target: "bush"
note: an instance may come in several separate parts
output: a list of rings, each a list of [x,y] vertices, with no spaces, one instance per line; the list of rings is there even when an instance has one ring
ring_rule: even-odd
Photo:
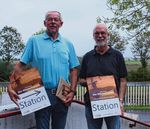
[[[136,70],[130,70],[132,71],[128,72],[128,75],[127,80],[130,81],[140,81],[141,82],[146,81],[150,81],[150,70],[149,70],[145,68],[139,68]]]
[[[9,81],[9,77],[11,72],[13,68],[13,64],[8,64],[5,62],[0,60],[0,82],[4,82]]]

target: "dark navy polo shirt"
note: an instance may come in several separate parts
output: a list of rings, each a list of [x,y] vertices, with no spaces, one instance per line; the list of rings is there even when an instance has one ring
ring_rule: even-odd
[[[96,50],[94,49],[84,55],[82,62],[80,73],[80,78],[82,78],[86,79],[87,77],[102,76],[109,75],[113,75],[115,78],[116,83],[117,87],[117,90],[119,90],[120,82],[120,78],[126,77],[127,75],[127,70],[126,68],[124,59],[122,54],[118,51],[110,47],[108,51],[104,54],[102,55],[96,52]]]

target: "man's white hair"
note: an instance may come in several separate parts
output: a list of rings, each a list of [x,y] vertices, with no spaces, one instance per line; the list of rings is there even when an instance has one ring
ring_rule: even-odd
[[[60,12],[56,11],[48,11],[45,16],[45,21],[47,19],[48,15],[54,12],[58,13],[59,15],[60,20],[62,21],[62,17]]]
[[[107,33],[108,32],[108,28],[106,24],[104,23],[100,23],[96,24],[96,26],[94,27],[93,34],[95,32],[96,28],[102,28],[102,27],[106,29]]]

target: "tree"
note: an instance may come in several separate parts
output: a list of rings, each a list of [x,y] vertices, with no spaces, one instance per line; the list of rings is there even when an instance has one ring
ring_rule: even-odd
[[[9,80],[10,73],[11,73],[14,66],[14,64],[10,63],[12,64],[6,65],[6,63],[4,61],[0,60],[0,82],[6,82],[4,81],[8,82]]]
[[[135,42],[133,43],[132,44],[132,53],[133,53],[135,58],[139,58],[142,66],[142,68],[146,68],[148,63],[148,61],[150,58],[150,38],[147,33],[141,33],[141,35],[139,35],[139,36],[135,38]]]
[[[5,26],[0,32],[0,55],[1,59],[7,63],[5,64],[9,64],[15,57],[21,53],[24,47],[24,46],[21,35],[20,36],[20,32],[19,34],[16,29],[12,27]]]
[[[120,29],[125,30],[128,35],[131,39],[132,38],[139,35],[144,31],[148,33],[149,36],[150,34],[150,1],[148,0],[107,0],[107,4],[110,10],[114,13],[114,17],[112,18],[104,18],[105,20],[106,21],[110,23],[110,22],[115,24],[116,28]]]
[[[126,39],[120,35],[117,31],[111,30],[110,35],[110,37],[109,44],[116,49],[122,52],[124,52],[124,51],[126,47],[125,47],[128,43]]]
[[[109,35],[109,40],[108,44],[121,52],[124,52],[125,48],[125,47],[128,43],[128,41],[124,38],[126,37],[121,36],[119,33],[119,31],[116,31],[114,30],[112,25],[111,25],[108,27],[110,36]],[[97,23],[101,23],[102,21],[102,20],[99,16],[97,19]],[[108,23],[106,21],[103,22]]]
[[[128,41],[129,42],[134,41],[134,43],[132,45],[132,50],[131,50],[134,55],[134,56],[139,57],[143,68],[147,66],[147,59],[150,58],[149,50],[150,48],[148,47],[147,48],[145,47],[149,45],[148,44],[146,45],[147,40],[146,42],[143,38],[142,39],[144,33],[145,37],[144,35],[145,38],[150,36],[150,1],[148,0],[107,0],[107,5],[109,9],[113,12],[114,16],[115,17],[109,18],[107,18],[103,17],[102,20],[103,21],[112,25],[113,26],[113,30],[120,31],[120,30],[124,32]],[[140,43],[137,42],[140,41]],[[135,53],[137,52],[138,54]],[[141,36],[142,34],[142,37]]]
[[[42,29],[32,35],[38,35],[44,33],[46,30],[42,28]]]

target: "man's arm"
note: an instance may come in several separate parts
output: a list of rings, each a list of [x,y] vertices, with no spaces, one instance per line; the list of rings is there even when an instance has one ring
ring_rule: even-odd
[[[65,103],[69,105],[72,101],[75,93],[76,91],[77,84],[77,80],[78,76],[77,78],[78,73],[78,69],[76,68],[74,68],[70,70],[70,76],[71,88],[71,92],[67,95]]]
[[[76,68],[74,68],[70,70],[70,74],[71,86],[71,90],[75,92],[76,92],[77,83],[78,77],[78,69]]]
[[[127,83],[126,78],[121,78],[120,86],[119,97],[120,101],[123,102],[124,100],[124,98],[125,96]]]
[[[20,74],[24,69],[26,65],[23,63],[20,62],[18,63],[14,66],[14,70],[13,70],[11,75],[10,78],[10,82],[8,86],[7,87],[7,91],[12,101],[18,105],[17,102],[17,101],[19,98],[19,97],[15,91],[14,92],[13,86],[15,83],[15,77],[19,76]]]
[[[124,114],[123,111],[124,113],[123,104],[125,96],[127,83],[126,78],[121,78],[120,88],[119,95],[120,104],[122,113],[122,116]]]

